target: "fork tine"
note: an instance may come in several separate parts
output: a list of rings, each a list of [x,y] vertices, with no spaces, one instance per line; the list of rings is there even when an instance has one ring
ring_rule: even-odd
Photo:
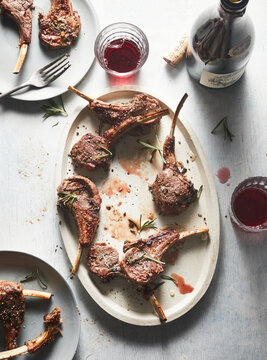
[[[67,59],[69,58],[64,58],[62,59],[52,66],[45,71],[41,71],[43,72],[41,74],[45,77],[50,75],[48,74],[54,73],[52,72],[58,69],[59,69],[60,65],[70,61]]]
[[[42,68],[40,69],[40,73],[41,72],[47,69],[56,63],[60,60],[64,58],[70,57],[69,56],[69,54],[65,54],[61,56],[53,61]]]
[[[43,77],[44,81],[49,81],[50,78],[61,70],[65,67],[71,63],[68,61],[66,62],[65,62],[60,66],[53,69],[55,71],[50,72],[47,74],[48,73],[43,74]]]
[[[65,72],[71,65],[70,63],[62,69],[59,73],[56,73],[55,76],[54,74],[50,80],[48,80],[48,84],[49,84],[55,80]]]

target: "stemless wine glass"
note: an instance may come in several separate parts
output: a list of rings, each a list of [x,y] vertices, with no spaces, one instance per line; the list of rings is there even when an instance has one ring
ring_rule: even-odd
[[[149,46],[147,38],[143,31],[136,26],[129,23],[119,22],[110,25],[103,29],[99,34],[96,39],[94,48],[96,57],[101,65],[109,74],[120,77],[128,77],[138,72],[145,62],[148,56],[149,50]]]
[[[229,211],[232,223],[240,230],[246,232],[250,233],[254,233],[267,232],[267,209],[266,211],[267,203],[267,177],[262,177],[258,176],[249,178],[240,183],[235,189],[232,195],[231,200]],[[243,197],[242,201],[240,201],[240,195],[244,194],[246,195],[246,198]],[[253,212],[253,208],[254,210],[257,203],[257,213]],[[255,200],[255,194],[259,198]],[[237,213],[241,211],[242,216]],[[260,219],[257,219],[257,216],[260,216]],[[249,214],[251,214],[251,218],[249,218]],[[250,195],[248,192],[250,189]],[[244,221],[245,218],[248,221]]]

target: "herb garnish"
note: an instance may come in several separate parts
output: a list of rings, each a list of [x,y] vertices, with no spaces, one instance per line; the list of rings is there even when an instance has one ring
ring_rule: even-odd
[[[54,127],[58,125],[60,123],[58,122],[52,125],[52,127]]]
[[[148,255],[144,253],[142,255],[137,258],[133,258],[127,259],[127,263],[130,264],[131,264],[143,259],[143,258],[153,261],[162,265],[165,265],[165,262],[163,262]]]
[[[221,120],[219,122],[211,132],[211,134],[214,134],[215,130],[222,124],[223,124],[224,134],[224,139],[226,139],[228,137],[230,140],[231,141],[234,139],[232,138],[236,136],[235,135],[231,133],[230,129],[229,129],[227,120],[227,116],[226,116]]]
[[[159,139],[157,134],[155,134],[155,137],[157,141],[158,145],[159,146],[152,145],[149,143],[144,142],[140,140],[137,140],[139,144],[143,145],[143,148],[141,149],[152,149],[151,156],[150,162],[152,162],[154,156],[157,151],[158,151],[164,164],[166,164],[166,162],[163,156],[163,149],[160,148],[160,144]]]
[[[106,154],[101,154],[93,156],[93,158],[97,159],[99,158],[108,157],[106,156],[111,156],[113,155],[111,151],[110,150],[99,143],[97,142],[94,143],[100,148],[107,152]]]
[[[130,219],[129,220],[132,224],[137,230],[139,234],[144,230],[149,228],[153,229],[157,229],[155,222],[156,218],[155,218],[151,220],[146,220],[142,225],[142,214],[140,214],[140,218],[139,223],[138,225],[134,220]]]
[[[41,278],[40,275],[39,270],[37,267],[36,269],[27,275],[21,280],[20,281],[21,283],[26,282],[33,279],[38,279],[39,283],[41,287],[41,288],[45,289],[49,288],[48,287],[45,283]]]
[[[68,114],[64,106],[63,101],[61,96],[60,95],[61,103],[61,107],[54,101],[56,100],[50,100],[49,103],[42,106],[41,109],[45,111],[44,116],[43,114],[43,119],[46,119],[51,116],[60,115],[68,116]]]
[[[161,278],[165,280],[169,280],[174,282],[176,285],[176,283],[175,279],[170,276],[166,275],[160,275]]]
[[[60,199],[57,201],[61,201],[65,206],[69,201],[70,203],[70,210],[72,210],[72,207],[74,202],[77,197],[77,195],[64,191],[60,191],[62,192],[58,192],[58,196],[64,195],[62,196],[64,197],[58,198]]]
[[[203,185],[201,185],[197,193],[197,200],[199,200],[203,190]]]

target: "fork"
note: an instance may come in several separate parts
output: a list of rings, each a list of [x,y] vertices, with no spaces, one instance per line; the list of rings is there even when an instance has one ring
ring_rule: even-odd
[[[42,88],[48,85],[54,81],[66,71],[71,65],[68,59],[69,54],[65,54],[38,70],[34,73],[32,75],[28,81],[0,95],[0,99],[1,99],[25,87],[30,86],[38,88]]]

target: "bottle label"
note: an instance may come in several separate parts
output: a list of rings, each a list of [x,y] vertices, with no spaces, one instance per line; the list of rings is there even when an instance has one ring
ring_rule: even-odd
[[[229,86],[233,84],[240,79],[243,74],[245,70],[246,65],[239,70],[235,72],[224,74],[218,74],[210,72],[203,70],[201,76],[200,80],[200,84],[212,88],[224,88]]]

